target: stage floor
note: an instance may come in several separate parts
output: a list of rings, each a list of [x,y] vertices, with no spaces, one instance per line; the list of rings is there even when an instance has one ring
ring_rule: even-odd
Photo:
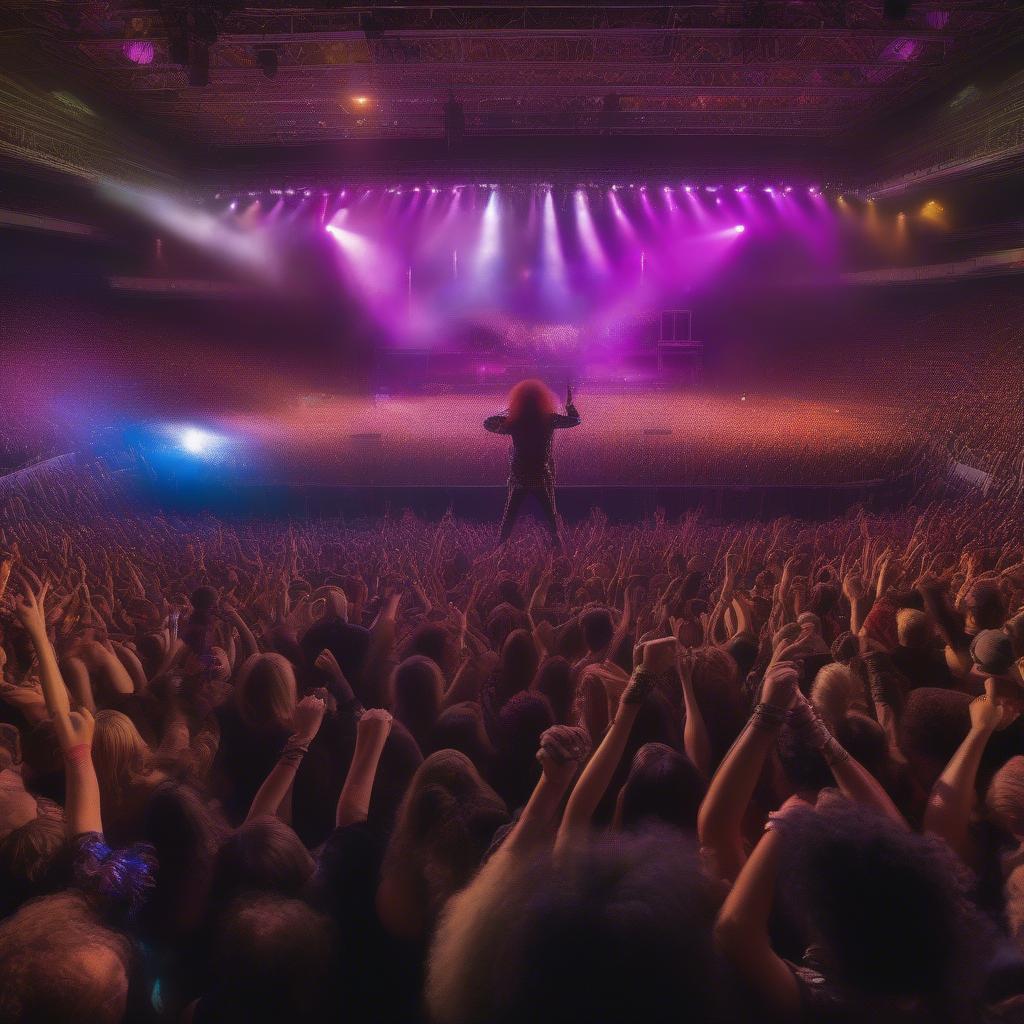
[[[683,390],[654,390],[638,393],[581,391],[576,398],[583,425],[557,433],[555,455],[559,483],[580,485],[799,484],[868,480],[904,472],[917,442],[894,411],[876,404],[834,404],[795,398],[729,395]],[[502,410],[503,394],[291,395],[258,411],[206,416],[201,425],[224,439],[220,454],[238,475],[252,482],[321,485],[500,485],[507,473],[509,440],[483,431],[483,418]]]

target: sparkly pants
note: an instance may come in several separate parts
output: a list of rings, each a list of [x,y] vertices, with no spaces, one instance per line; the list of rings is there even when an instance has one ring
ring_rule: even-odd
[[[507,499],[500,527],[500,538],[503,542],[509,537],[522,508],[523,503],[528,496],[533,496],[540,506],[545,524],[556,541],[559,540],[554,488],[553,482],[535,486],[526,486],[510,481]]]

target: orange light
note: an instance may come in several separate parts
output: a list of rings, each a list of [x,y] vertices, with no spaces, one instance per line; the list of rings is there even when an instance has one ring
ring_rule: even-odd
[[[369,102],[369,98],[364,95],[358,95],[353,97],[353,101],[356,105],[361,106],[366,106]]]

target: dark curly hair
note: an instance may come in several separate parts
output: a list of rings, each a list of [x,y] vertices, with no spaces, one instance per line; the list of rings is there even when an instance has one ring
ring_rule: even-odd
[[[966,874],[945,843],[910,832],[874,811],[844,801],[822,810],[796,810],[782,819],[783,852],[779,875],[783,904],[802,922],[808,942],[823,945],[831,979],[855,999],[917,999],[928,1005],[936,1020],[957,1020],[977,999],[982,981],[982,970],[994,933],[968,897]]]

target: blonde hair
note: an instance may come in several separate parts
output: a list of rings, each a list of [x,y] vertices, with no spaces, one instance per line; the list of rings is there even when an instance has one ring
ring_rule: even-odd
[[[811,688],[811,702],[825,721],[832,726],[845,716],[857,694],[858,685],[856,678],[848,667],[838,663],[829,663],[818,671]]]
[[[297,687],[293,668],[290,662],[280,654],[272,653],[251,655],[242,666],[235,689],[235,698],[238,709],[244,723],[253,729],[263,729],[276,725],[290,727],[297,699]]]
[[[93,759],[104,805],[115,806],[121,803],[128,788],[140,777],[146,773],[151,752],[149,747],[130,718],[120,712],[108,709],[100,711],[96,716],[92,750]]]
[[[1024,839],[1024,756],[1016,755],[1007,760],[994,775],[990,782],[986,793],[985,802],[990,817],[998,826],[1015,837]]]

